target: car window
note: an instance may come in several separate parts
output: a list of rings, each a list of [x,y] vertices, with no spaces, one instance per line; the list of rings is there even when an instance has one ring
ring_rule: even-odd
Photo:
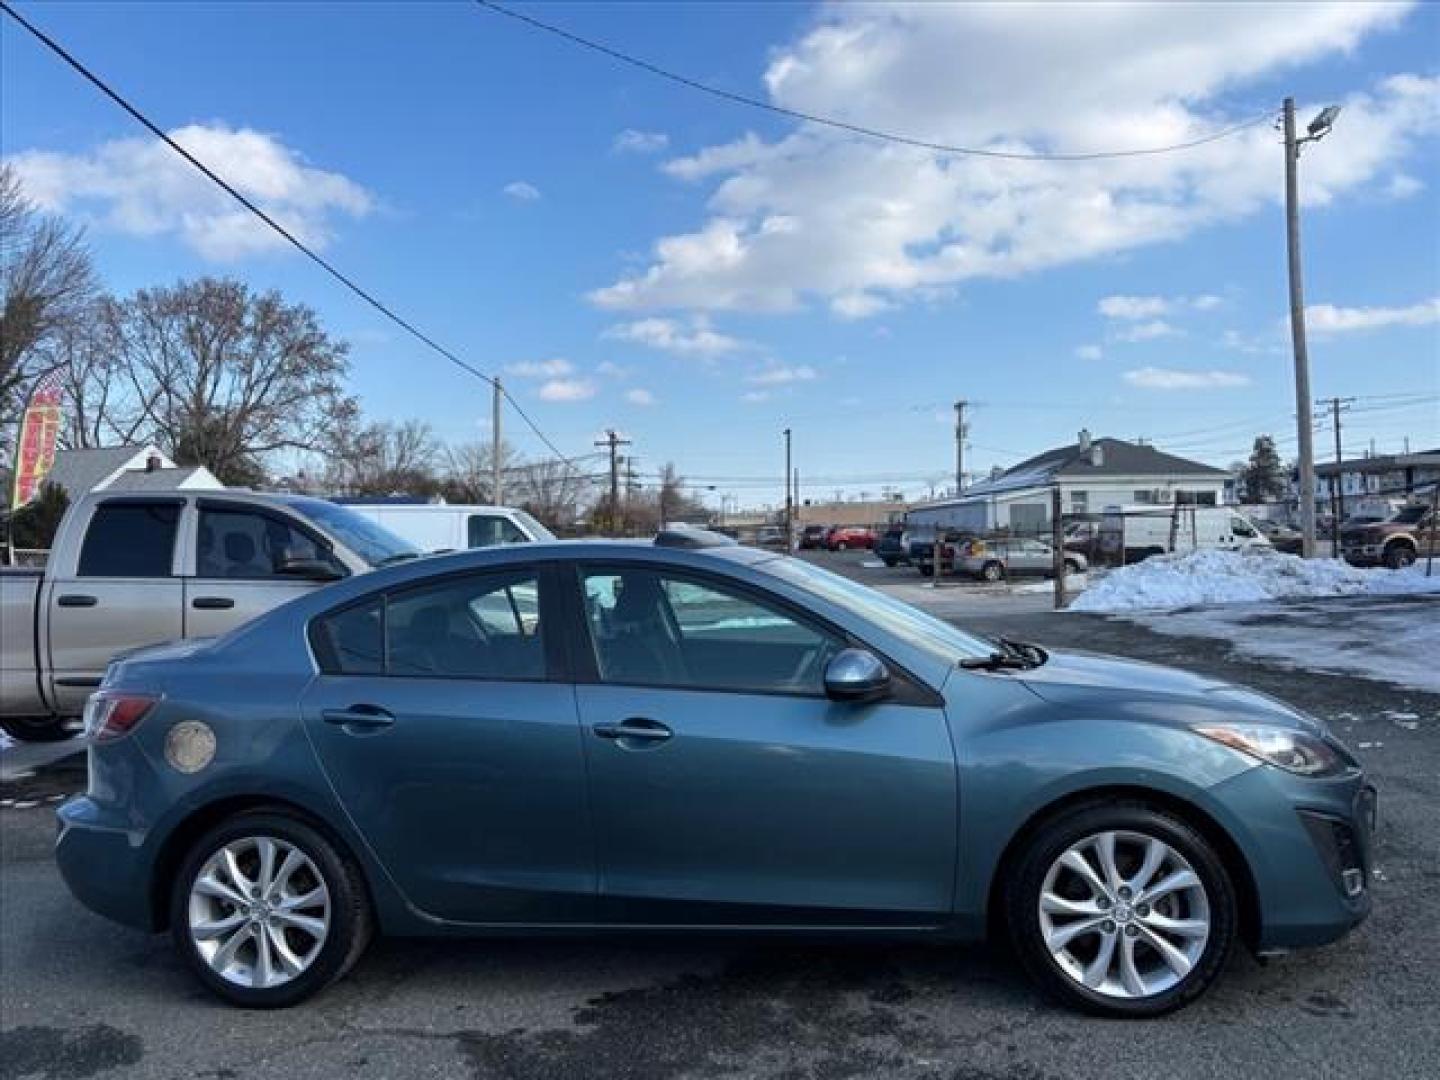
[[[471,514],[468,520],[467,545],[472,548],[494,546],[505,544],[526,542],[530,539],[507,517],[496,515]]]
[[[77,573],[82,577],[161,578],[171,576],[174,547],[181,507],[179,503],[152,503],[125,502],[102,504],[93,514],[84,538]]]
[[[603,681],[711,690],[812,694],[822,694],[824,665],[844,644],[837,638],[737,589],[643,568],[588,572],[583,579],[587,615],[599,674]]]
[[[546,672],[540,613],[538,577],[533,569],[461,577],[393,593],[387,597],[385,624],[385,658],[387,675],[396,676],[523,680],[544,678]]]
[[[1231,524],[1232,532],[1237,536],[1249,538],[1254,538],[1257,534],[1247,521],[1239,517],[1231,515]]]
[[[321,670],[329,674],[360,675],[378,675],[384,672],[384,596],[377,596],[317,621],[310,638]]]
[[[327,563],[339,574],[345,573],[343,566],[307,532],[277,515],[237,510],[201,509],[196,551],[196,576],[204,578],[247,579],[292,579],[286,572],[287,563],[302,561]]]

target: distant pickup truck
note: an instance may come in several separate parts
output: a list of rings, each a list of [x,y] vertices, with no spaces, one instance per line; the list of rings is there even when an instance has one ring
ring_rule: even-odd
[[[35,741],[63,738],[67,720],[79,715],[113,657],[140,646],[179,639],[217,635],[325,583],[420,554],[412,545],[347,509],[321,499],[235,490],[178,491],[146,494],[92,493],[73,504],[61,523],[44,569],[0,569],[0,726],[14,738]]]
[[[1354,565],[1383,565],[1393,569],[1401,569],[1414,563],[1418,558],[1440,553],[1440,543],[1437,539],[1437,524],[1433,511],[1425,503],[1413,503],[1402,507],[1383,521],[1346,522],[1340,530],[1341,551],[1345,560]]]

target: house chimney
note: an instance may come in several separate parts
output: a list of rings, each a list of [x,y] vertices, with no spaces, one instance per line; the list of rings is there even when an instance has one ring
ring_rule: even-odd
[[[147,456],[145,467],[145,472],[150,473],[159,470],[162,466],[162,460],[158,453],[152,452]]]
[[[1083,429],[1079,432],[1078,439],[1079,452],[1082,456],[1090,454],[1092,443],[1091,433],[1087,429]]]

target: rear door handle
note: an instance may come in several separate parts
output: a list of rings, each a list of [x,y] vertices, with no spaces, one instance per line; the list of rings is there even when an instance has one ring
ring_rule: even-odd
[[[673,737],[673,731],[667,726],[656,721],[641,717],[634,717],[618,722],[596,723],[591,729],[597,737],[623,742],[630,741],[651,744],[659,744]]]
[[[342,709],[332,709],[322,710],[321,716],[324,721],[347,729],[375,729],[391,726],[395,720],[393,714],[377,706],[361,704]]]
[[[235,607],[235,599],[227,597],[203,596],[192,599],[192,608],[204,610],[216,610],[231,609]]]
[[[92,595],[80,594],[62,594],[57,599],[57,607],[93,607],[98,605],[98,598]]]

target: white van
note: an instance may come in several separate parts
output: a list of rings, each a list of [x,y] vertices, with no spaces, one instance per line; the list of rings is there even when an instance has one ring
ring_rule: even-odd
[[[1222,550],[1271,549],[1271,542],[1247,517],[1227,507],[1195,505],[1153,505],[1106,506],[1100,528],[1100,550],[1109,558],[1118,558],[1123,550],[1124,562],[1129,563],[1157,554],[1205,549]]]
[[[351,503],[346,507],[359,515],[380,524],[426,553],[506,544],[554,540],[554,535],[541,523],[523,510],[505,507],[455,504],[377,504]]]

